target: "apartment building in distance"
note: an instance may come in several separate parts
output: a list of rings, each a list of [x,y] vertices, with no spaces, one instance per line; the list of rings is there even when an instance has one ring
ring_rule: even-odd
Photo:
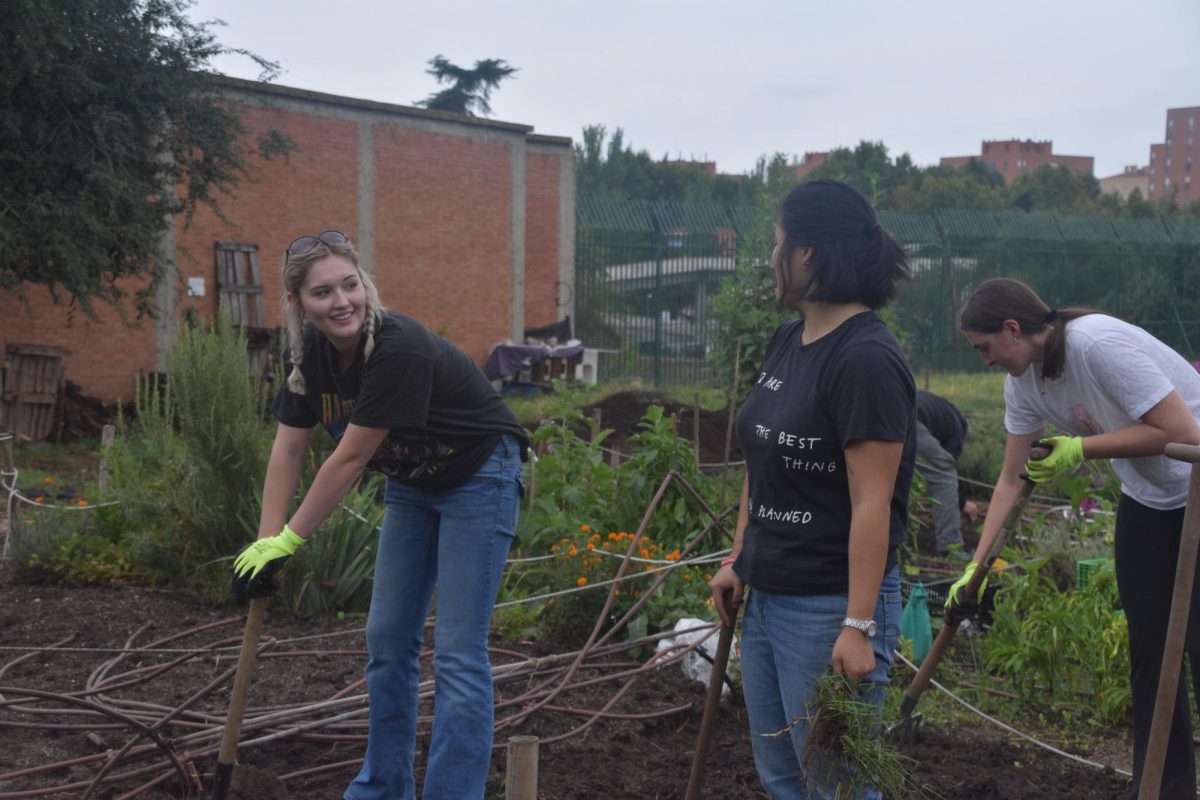
[[[987,163],[1004,176],[1006,184],[1011,184],[1019,175],[1034,171],[1044,164],[1067,167],[1081,174],[1092,175],[1094,168],[1094,157],[1088,156],[1054,154],[1052,140],[1037,141],[1029,139],[1023,140],[1011,139],[1007,140],[983,141],[980,155],[941,157],[940,164],[944,166],[964,166],[973,159]]]
[[[1193,181],[1194,168],[1192,163],[1200,149],[1200,106],[1167,109],[1166,131],[1163,144],[1150,144],[1149,182],[1149,196],[1156,199],[1172,199],[1179,204],[1187,204],[1200,200],[1200,193]]]
[[[1128,165],[1119,173],[1098,179],[1102,194],[1116,193],[1125,201],[1135,189],[1139,190],[1143,198],[1148,197],[1150,188],[1150,168],[1146,166]]]

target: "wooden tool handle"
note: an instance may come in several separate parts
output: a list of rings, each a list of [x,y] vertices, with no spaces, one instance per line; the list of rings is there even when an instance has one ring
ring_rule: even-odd
[[[218,762],[213,784],[212,800],[224,800],[228,791],[251,680],[255,666],[259,636],[268,598],[255,598],[250,601],[240,654],[218,757]]]

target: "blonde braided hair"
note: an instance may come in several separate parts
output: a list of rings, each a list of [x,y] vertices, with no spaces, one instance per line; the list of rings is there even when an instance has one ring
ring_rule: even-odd
[[[363,326],[364,340],[364,364],[374,350],[375,337],[382,319],[383,307],[377,287],[371,277],[359,264],[358,255],[349,239],[345,243],[330,245],[320,242],[310,251],[300,254],[285,253],[281,270],[284,293],[281,305],[282,318],[285,324],[288,347],[288,358],[293,366],[286,382],[288,389],[299,395],[306,395],[306,385],[300,368],[304,352],[305,322],[299,299],[301,287],[313,264],[332,255],[340,256],[354,263],[366,295],[365,321]]]

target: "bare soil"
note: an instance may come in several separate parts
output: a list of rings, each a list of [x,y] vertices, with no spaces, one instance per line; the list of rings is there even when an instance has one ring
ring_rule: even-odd
[[[0,585],[0,686],[63,693],[77,692],[123,647],[190,648],[205,643],[239,641],[242,625],[239,607],[209,607],[178,594],[144,589],[66,588],[16,585],[7,576]],[[601,720],[581,734],[540,748],[539,789],[540,798],[683,798],[703,707],[704,686],[686,681],[676,666],[647,674],[612,710],[618,714],[643,715],[682,706],[681,712],[659,717]],[[926,726],[921,741],[907,750],[918,762],[915,776],[933,798],[1064,798],[1123,799],[1128,779],[1069,761],[1011,739],[988,725]],[[0,795],[74,784],[59,796],[80,796],[108,755],[137,735],[130,725],[93,716],[68,716],[60,703],[38,701],[0,687]],[[362,620],[295,620],[272,606],[262,632],[280,643],[260,659],[250,698],[251,709],[315,702],[355,691],[365,663]],[[295,736],[239,750],[234,797],[337,798],[356,771],[353,763],[308,777],[285,777],[299,770],[361,758],[362,742]],[[144,680],[128,688],[108,690],[95,701],[123,706],[135,700],[165,709],[178,707],[234,662],[234,654],[196,659],[156,676],[139,669],[168,662],[174,655],[140,652],[107,668],[110,674],[128,673]],[[702,794],[712,798],[764,798],[753,767],[744,709],[736,697],[721,704]],[[563,713],[540,712],[502,737],[519,733],[548,738],[578,726],[583,719]],[[597,709],[613,696],[610,686],[573,691],[558,703],[577,709]],[[228,704],[228,680],[194,706],[217,728]],[[212,753],[190,756],[187,746],[177,745],[178,754],[206,790],[216,762]],[[498,663],[522,654],[547,655],[538,642],[496,642]],[[495,755],[488,797],[502,797],[506,753],[502,742]],[[115,798],[149,780],[145,777],[103,785],[97,797]],[[164,727],[163,746],[196,729],[194,717]],[[174,777],[141,796],[155,798],[185,796]],[[7,773],[48,764],[61,764],[50,773],[7,778]],[[213,628],[167,643],[166,637],[214,624]],[[147,762],[126,758],[115,770],[120,773]],[[100,760],[71,766],[62,761],[100,755]],[[423,725],[418,745],[419,765],[429,732]],[[524,687],[499,686],[500,698]]]

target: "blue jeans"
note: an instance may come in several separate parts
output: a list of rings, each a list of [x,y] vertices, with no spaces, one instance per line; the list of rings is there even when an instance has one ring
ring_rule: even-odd
[[[495,599],[516,524],[521,486],[520,446],[512,436],[505,436],[491,457],[465,485],[431,495],[394,482],[387,484],[385,516],[377,555],[371,604],[367,623],[369,723],[367,752],[360,772],[344,793],[345,800],[412,800],[417,796],[413,768],[418,711],[419,663],[425,620],[436,585],[438,589],[434,633],[435,692],[433,729],[423,787],[424,800],[466,800],[483,797],[491,757],[493,725],[493,686],[488,648],[488,633]]]
[[[809,729],[807,720],[816,680],[827,671],[847,606],[847,595],[797,596],[774,594],[751,588],[742,624],[742,648],[743,691],[750,720],[753,753],[760,780],[772,800],[823,800],[834,797],[835,787],[805,773],[804,745]],[[893,651],[898,639],[901,610],[898,568],[894,568],[885,575],[874,615],[879,630],[873,642],[877,666],[860,683],[863,699],[881,707]],[[878,800],[880,793],[872,788],[861,794],[862,800]],[[796,721],[786,736],[765,735],[780,731]]]

